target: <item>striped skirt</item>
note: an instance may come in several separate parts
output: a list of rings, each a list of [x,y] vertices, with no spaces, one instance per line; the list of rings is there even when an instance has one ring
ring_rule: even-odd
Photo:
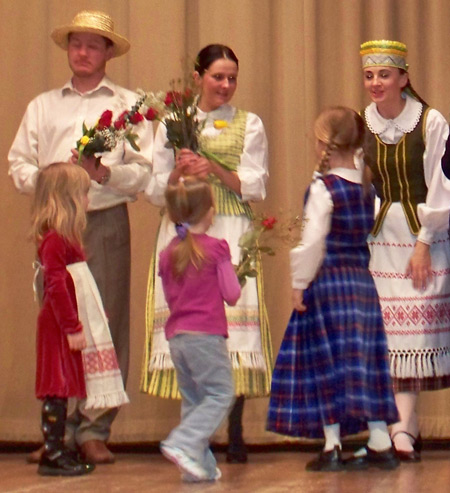
[[[229,336],[227,345],[232,365],[236,395],[243,395],[248,398],[265,396],[269,394],[273,362],[272,357],[272,348],[267,313],[264,300],[264,292],[261,265],[259,264],[257,277],[248,279],[236,306],[226,306]],[[161,280],[157,274],[157,260],[160,252],[171,240],[175,234],[174,224],[164,215],[158,234],[157,244],[150,267],[147,295],[146,316],[146,337],[141,382],[141,391],[153,396],[176,399],[180,398],[175,372],[164,330],[169,311],[164,295]],[[251,221],[244,216],[230,216],[216,215],[213,226],[207,231],[210,236],[227,240],[234,264],[238,264],[240,253],[238,242],[240,236],[251,227]]]

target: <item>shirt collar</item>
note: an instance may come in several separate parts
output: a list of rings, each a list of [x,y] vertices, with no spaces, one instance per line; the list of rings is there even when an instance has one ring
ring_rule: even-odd
[[[96,88],[93,89],[82,94],[83,95],[89,95],[96,92],[103,90],[107,91],[114,95],[116,91],[116,85],[105,75]],[[63,96],[72,92],[80,94],[73,86],[72,79],[70,79],[61,89]]]
[[[332,174],[340,177],[348,181],[360,184],[362,183],[362,170],[358,169],[343,168],[337,167],[339,168],[333,168],[328,171],[327,174]],[[316,179],[323,175],[319,171],[314,171],[313,175],[313,179]]]
[[[229,104],[225,104],[221,106],[210,112],[205,112],[198,108],[197,109],[199,116],[203,117],[209,116],[213,117],[215,119],[224,119],[224,120],[228,119],[232,117],[234,112],[234,108],[230,105]]]
[[[360,169],[338,168],[332,168],[334,169],[330,169],[328,173],[336,175],[348,181],[361,184],[362,182],[362,172]]]
[[[422,113],[423,107],[422,103],[406,94],[406,103],[401,113],[395,119],[386,119],[380,115],[375,103],[373,101],[365,110],[365,117],[370,131],[375,134],[382,134],[391,127],[396,127],[401,133],[410,133],[415,129],[420,119]]]

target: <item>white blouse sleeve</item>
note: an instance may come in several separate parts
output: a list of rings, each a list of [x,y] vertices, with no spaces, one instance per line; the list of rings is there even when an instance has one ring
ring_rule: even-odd
[[[441,166],[441,160],[445,150],[446,141],[449,133],[448,125],[445,119],[437,110],[431,109],[427,116],[425,141],[426,147],[424,154],[424,175],[426,184],[428,189],[426,202],[418,205],[418,216],[422,226],[417,239],[427,244],[431,244],[435,233],[441,231],[448,229],[449,223],[450,195],[450,183],[443,173]]]
[[[167,142],[166,129],[165,125],[160,123],[157,129],[154,141],[153,152],[153,172],[149,182],[144,191],[145,198],[153,204],[160,207],[165,206],[165,200],[164,195],[170,175],[175,166],[175,158],[173,149],[165,147]]]
[[[310,187],[308,199],[305,205],[303,216],[303,229],[300,243],[290,253],[290,261],[292,285],[293,289],[306,289],[311,282],[315,277],[323,261],[326,247],[325,240],[331,228],[331,218],[333,207],[332,198],[325,185],[321,179],[317,179],[312,182]]]
[[[268,144],[263,124],[260,118],[256,115],[248,112],[246,126],[246,133],[244,143],[244,147],[237,173],[241,183],[241,193],[242,201],[262,201],[266,196],[266,183],[268,176]]]

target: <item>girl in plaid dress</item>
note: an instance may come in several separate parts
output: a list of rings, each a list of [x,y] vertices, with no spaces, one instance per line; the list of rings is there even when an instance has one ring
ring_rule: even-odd
[[[373,192],[363,182],[362,166],[355,165],[364,137],[364,123],[358,114],[348,108],[336,107],[324,111],[315,122],[316,149],[320,160],[319,169],[307,191],[304,212],[304,229],[302,241],[290,254],[294,309],[278,354],[273,377],[267,429],[278,433],[297,437],[320,438],[325,437],[325,446],[319,457],[308,463],[307,470],[322,471],[335,471],[343,469],[362,469],[373,465],[388,469],[397,468],[398,460],[393,452],[387,426],[398,419],[389,372],[386,338],[376,289],[368,268],[369,252],[366,240],[373,224]],[[344,463],[341,456],[341,435],[357,433],[368,426],[370,433],[368,445]]]

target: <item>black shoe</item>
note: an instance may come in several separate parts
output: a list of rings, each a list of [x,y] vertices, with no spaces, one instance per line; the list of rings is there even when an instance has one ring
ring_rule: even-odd
[[[229,463],[247,463],[248,460],[247,451],[245,444],[241,443],[243,444],[238,448],[232,447],[230,446],[227,451],[226,456],[226,462]]]
[[[91,464],[81,463],[73,459],[70,454],[66,453],[63,449],[50,454],[46,453],[43,454],[39,463],[38,470],[38,474],[46,476],[77,476],[86,474],[92,472],[95,468],[95,466]]]
[[[419,453],[419,455],[422,450],[423,446],[423,442],[420,432],[417,437],[415,439],[413,446],[415,451]]]
[[[306,464],[306,471],[316,471],[335,472],[340,471],[344,469],[344,464],[342,459],[340,447],[336,445],[333,450],[326,452],[322,451],[317,458],[311,461]]]
[[[422,439],[420,433],[415,437],[407,431],[398,431],[391,436],[391,438],[396,456],[403,462],[421,462],[421,452],[423,445]],[[400,450],[395,447],[394,440],[395,436],[401,433],[406,434],[412,441],[413,451],[406,451]]]
[[[85,467],[87,473],[91,472],[95,469],[95,465],[86,459],[83,454],[79,451],[78,450],[66,449],[65,451],[66,455],[67,455],[76,462],[77,462]]]
[[[366,446],[366,455],[360,456],[353,456],[344,461],[345,469],[348,470],[362,470],[367,469],[370,467],[377,467],[386,470],[391,470],[396,468],[400,465],[400,461],[392,447],[383,451],[375,451]]]

